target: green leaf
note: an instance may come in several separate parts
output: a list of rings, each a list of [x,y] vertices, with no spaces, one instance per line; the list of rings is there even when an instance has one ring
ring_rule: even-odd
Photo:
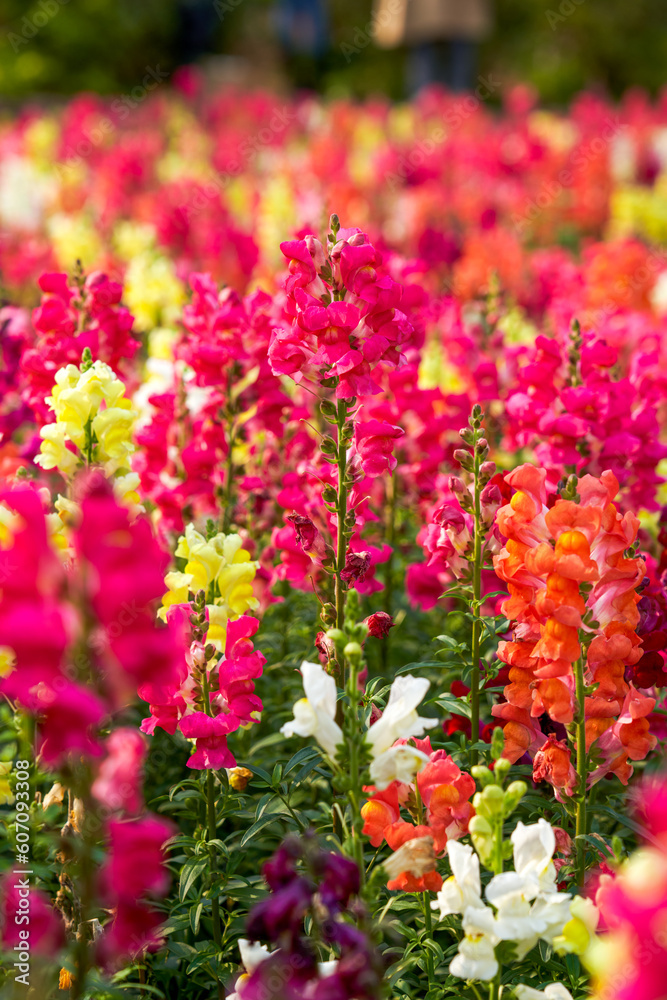
[[[275,821],[281,820],[296,825],[294,818],[288,813],[267,812],[263,815],[248,828],[243,835],[240,842],[240,847],[244,846],[259,832]],[[278,828],[274,833],[278,837],[282,836],[282,831]]]
[[[453,714],[463,715],[469,718],[471,717],[471,708],[468,703],[452,695],[445,694],[438,697],[435,702],[440,707]]]
[[[269,787],[272,787],[272,779],[268,772],[264,769],[258,766],[255,766],[251,764],[244,765],[257,777],[264,781]]]
[[[192,946],[183,942],[175,941],[170,941],[168,946],[171,953],[177,957],[189,960],[192,960],[197,954],[196,949]]]
[[[203,901],[200,899],[196,906],[192,907],[189,912],[190,918],[190,923],[193,932],[196,936],[198,934],[200,921],[204,905]]]
[[[295,768],[312,759],[319,761],[321,758],[321,754],[318,748],[313,746],[306,746],[295,753],[285,767],[283,775],[284,780]]]
[[[182,868],[179,885],[179,897],[182,902],[185,899],[189,890],[193,885],[197,879],[209,866],[209,857],[195,857],[188,860]]]

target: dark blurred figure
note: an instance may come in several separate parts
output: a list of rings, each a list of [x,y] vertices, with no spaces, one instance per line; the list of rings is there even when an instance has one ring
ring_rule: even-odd
[[[213,0],[178,0],[177,6],[178,14],[178,32],[175,40],[176,56],[177,65],[184,65],[195,62],[202,56],[212,53],[216,48],[216,35],[221,19]]]
[[[471,90],[475,81],[477,45],[491,30],[491,0],[376,0],[374,17],[376,42],[381,46],[391,48],[404,44],[408,48],[407,69],[407,83],[410,94],[414,95],[423,87],[433,84],[439,84],[453,91]]]
[[[328,8],[327,0],[277,0],[275,14],[277,31],[288,65],[289,74],[298,86],[316,87],[330,47]]]

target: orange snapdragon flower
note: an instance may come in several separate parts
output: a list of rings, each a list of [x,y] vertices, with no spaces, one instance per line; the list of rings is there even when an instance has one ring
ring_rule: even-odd
[[[582,655],[582,636],[594,636],[586,643],[585,682],[597,688],[585,701],[587,749],[596,748],[604,760],[590,778],[596,781],[611,769],[625,782],[633,767],[628,761],[643,758],[654,743],[646,717],[652,700],[631,691],[625,678],[626,669],[642,657],[641,642],[635,631],[639,621],[637,588],[644,576],[644,561],[626,554],[636,538],[639,524],[632,512],[620,513],[613,501],[619,484],[612,472],[580,478],[577,487],[579,501],[558,498],[548,505],[545,471],[523,464],[505,478],[518,491],[497,513],[496,524],[507,540],[493,561],[497,575],[506,582],[510,595],[501,608],[514,624],[515,641],[499,643],[498,657],[509,666],[509,682],[503,691],[509,705],[496,707],[493,714],[505,720],[506,756],[514,761],[529,749],[535,755],[537,773],[569,795],[569,782],[560,783],[567,771],[562,753],[568,748],[552,744],[540,751],[526,722],[546,714],[556,723],[571,724],[576,710],[574,665]]]

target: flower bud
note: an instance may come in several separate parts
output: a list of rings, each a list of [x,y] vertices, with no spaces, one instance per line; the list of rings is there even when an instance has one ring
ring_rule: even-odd
[[[471,768],[471,776],[484,788],[493,782],[494,780],[493,774],[489,768],[484,765],[476,765]]]
[[[336,619],[336,610],[334,604],[330,602],[325,602],[321,607],[320,617],[324,625],[334,626]]]
[[[505,811],[508,814],[515,809],[527,791],[527,785],[524,781],[518,780],[512,782],[505,791],[504,798]]]
[[[494,771],[501,779],[504,778],[509,771],[511,767],[511,762],[505,758],[500,758],[496,761]]]
[[[464,495],[469,495],[465,484],[458,476],[450,475],[447,482],[448,489],[457,496]]]
[[[348,642],[345,646],[343,651],[346,659],[351,663],[358,666],[361,661],[362,653],[362,649],[359,643],[355,642]]]
[[[491,753],[492,759],[497,760],[502,756],[505,741],[504,736],[504,731],[501,726],[497,726],[493,731],[491,743]]]
[[[460,464],[463,469],[469,472],[473,472],[473,459],[469,452],[463,449],[456,449],[453,454],[454,460]]]
[[[473,800],[473,804],[477,813],[487,818],[491,818],[501,815],[505,802],[505,794],[499,786],[494,784],[486,787],[483,791],[476,794]]]
[[[327,630],[326,635],[327,639],[331,640],[337,650],[341,650],[346,642],[347,638],[344,632],[337,628],[331,628]]]
[[[469,827],[469,832],[475,849],[484,865],[488,867],[493,853],[494,843],[493,831],[487,820],[480,815],[476,815],[470,820]]]
[[[248,783],[252,776],[252,772],[248,769],[243,767],[237,766],[228,771],[229,784],[235,791],[242,791],[247,787]]]

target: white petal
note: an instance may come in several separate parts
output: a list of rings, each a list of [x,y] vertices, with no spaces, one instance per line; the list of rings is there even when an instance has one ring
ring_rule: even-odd
[[[430,685],[427,679],[407,675],[398,677],[393,682],[386,708],[381,717],[369,730],[366,738],[372,749],[373,756],[377,756],[393,745],[397,739],[423,735],[425,730],[437,724],[437,719],[419,717],[416,711],[416,707],[424,697]]]
[[[259,965],[269,957],[271,953],[268,948],[264,945],[240,938],[238,942],[239,950],[242,962],[248,974],[253,972]]]
[[[514,852],[515,869],[518,873],[525,875],[532,873],[540,877],[548,872],[556,844],[554,831],[548,822],[544,819],[540,819],[538,823],[526,826],[520,821],[511,836]]]
[[[547,986],[544,991],[540,991],[527,986],[523,984],[517,984],[514,988],[516,994],[517,1000],[573,1000],[571,993],[561,984],[555,983]]]
[[[498,963],[495,957],[493,945],[489,939],[482,937],[474,941],[467,939],[462,940],[459,946],[459,951],[451,963],[449,969],[451,974],[465,980],[478,980],[489,981],[493,979],[498,970]]]
[[[337,692],[335,680],[332,676],[326,673],[321,664],[308,661],[302,661],[301,670],[305,695],[314,707],[323,711],[333,719],[336,713],[336,700]]]
[[[450,840],[447,845],[447,851],[453,875],[461,890],[479,899],[479,906],[483,905],[480,898],[481,894],[481,886],[479,860],[478,856],[469,845],[460,844],[456,841]],[[476,905],[470,903],[467,905]]]
[[[373,760],[370,767],[370,776],[378,791],[385,790],[395,779],[404,783],[411,783],[417,773],[423,769],[429,762],[430,758],[425,753],[407,745],[392,746]]]

